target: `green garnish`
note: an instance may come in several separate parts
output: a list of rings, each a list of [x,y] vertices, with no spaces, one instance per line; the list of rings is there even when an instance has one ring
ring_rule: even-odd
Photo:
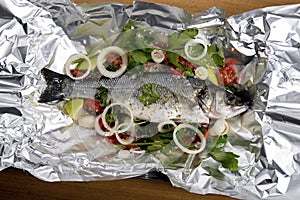
[[[190,29],[186,29],[182,31],[181,32],[181,33],[186,35],[190,37],[190,38],[194,38],[198,33],[198,30],[197,29],[189,28]]]
[[[105,119],[109,125],[111,125],[115,123],[116,122],[116,118],[114,114],[108,113],[105,117]]]
[[[86,59],[82,58],[78,58],[80,59],[73,60],[71,63],[72,65],[77,64],[83,63],[82,62]]]
[[[157,101],[160,97],[160,93],[159,95],[157,88],[155,84],[144,84],[142,90],[142,95],[138,96],[137,98],[146,106],[157,102]]]
[[[108,89],[102,86],[101,86],[97,88],[97,91],[95,95],[95,99],[99,101],[102,106],[106,106],[108,102],[107,103],[108,95]]]
[[[211,45],[213,46],[209,46],[207,52],[213,60],[216,66],[221,67],[223,67],[225,65],[225,61],[222,50],[217,47],[216,45]]]
[[[231,171],[237,171],[238,169],[238,161],[237,159],[239,156],[231,152],[226,152],[222,151],[227,141],[227,135],[222,135],[224,136],[220,136],[217,142],[209,154],[213,159],[221,163],[222,166],[227,169]]]
[[[176,32],[169,36],[169,41],[170,49],[174,50],[177,49],[183,48],[188,41],[195,37],[198,33],[199,32],[195,29],[187,29],[180,32]]]
[[[115,72],[118,70],[116,67],[111,64],[107,62],[104,62],[103,64],[108,71]]]
[[[183,71],[185,76],[189,77],[193,77],[194,75],[193,70],[191,68],[183,66],[180,62],[179,64],[179,55],[175,53],[171,52],[168,52],[168,54],[169,62],[178,68],[182,71]]]
[[[127,68],[130,69],[131,69],[135,67],[146,63],[150,60],[151,60],[151,50],[150,52],[146,52],[149,50],[147,49],[143,50],[134,50],[129,52],[128,55],[129,59],[128,60],[128,64]]]

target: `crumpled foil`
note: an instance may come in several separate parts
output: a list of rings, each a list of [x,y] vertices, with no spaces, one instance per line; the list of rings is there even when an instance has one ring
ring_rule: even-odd
[[[2,0],[0,4],[0,117],[0,170],[10,167],[20,168],[27,171],[37,178],[47,181],[73,181],[110,180],[135,177],[154,171],[159,171],[166,175],[174,186],[181,187],[193,193],[205,194],[210,193],[221,194],[241,199],[295,199],[299,193],[300,179],[299,173],[300,149],[298,132],[299,128],[299,88],[300,5],[293,5],[260,9],[227,18],[223,9],[216,7],[192,15],[180,8],[164,5],[135,1],[132,6],[114,3],[110,4],[97,3],[78,5],[66,0],[53,1],[43,0],[18,1]],[[118,149],[101,142],[94,133],[72,125],[72,121],[53,105],[36,103],[46,84],[40,72],[43,67],[63,74],[62,67],[71,54],[91,51],[96,43],[103,43],[104,39],[118,34],[129,19],[142,22],[147,27],[155,27],[172,30],[181,30],[187,28],[203,28],[211,40],[217,40],[225,46],[232,46],[244,55],[267,59],[267,69],[257,90],[259,100],[252,110],[238,117],[231,118],[229,122],[232,128],[226,149],[239,155],[239,171],[233,173],[226,170],[212,159],[206,159],[191,172],[183,169],[169,169],[164,167],[156,156],[136,154],[123,158],[117,154]],[[212,177],[207,171],[208,167],[219,169],[222,173],[222,179]]]

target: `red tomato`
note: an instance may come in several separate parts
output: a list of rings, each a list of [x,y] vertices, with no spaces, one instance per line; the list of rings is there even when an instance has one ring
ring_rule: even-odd
[[[72,70],[70,71],[73,76],[75,77],[79,77],[83,75],[84,73],[78,70]]]
[[[122,62],[122,57],[117,53],[109,53],[107,56],[106,61],[112,65],[117,69],[120,69]]]
[[[187,134],[186,133],[183,137],[183,141],[190,144],[195,143],[199,141],[201,141],[199,136],[198,135],[190,136]]]
[[[171,73],[174,75],[179,76],[183,76],[184,74],[185,73],[181,70],[175,67],[171,67]]]
[[[204,132],[203,134],[206,139],[208,138],[208,129],[206,128],[205,127]]]
[[[91,114],[95,114],[98,115],[102,112],[102,108],[99,102],[93,99],[86,99],[84,100],[83,109],[86,111]]]
[[[119,143],[115,135],[115,134],[111,136],[106,136],[105,139],[109,142],[113,144],[119,144]]]
[[[184,66],[190,68],[194,70],[196,69],[196,65],[195,65],[187,60],[180,56],[179,57],[178,62],[182,64]]]
[[[101,118],[99,118],[98,122],[99,126],[103,131],[107,131],[104,126],[103,122]]]
[[[236,69],[231,65],[229,65],[224,67],[219,70],[221,78],[222,78],[224,85],[232,84],[236,84],[237,83],[236,74],[237,74]]]
[[[148,62],[143,65],[146,67],[152,67],[158,64],[153,62],[152,62]]]
[[[242,63],[240,61],[233,58],[226,58],[225,60],[225,64],[226,66],[231,65],[239,65]]]
[[[115,135],[115,134],[111,136],[106,136],[105,139],[109,142],[116,145],[116,144],[120,144],[117,139]],[[138,147],[137,145],[125,145],[127,146],[123,146],[122,149],[127,150],[135,148],[139,148]],[[130,136],[127,134],[119,134],[119,135],[121,139],[125,139],[125,140]]]

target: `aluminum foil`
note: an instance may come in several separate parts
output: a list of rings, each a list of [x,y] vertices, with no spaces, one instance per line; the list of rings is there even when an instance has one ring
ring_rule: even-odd
[[[99,3],[76,5],[68,1],[18,1],[2,0],[0,4],[0,41],[1,45],[0,56],[0,139],[0,170],[10,167],[20,168],[45,181],[75,181],[110,180],[134,177],[146,174],[151,171],[159,171],[167,176],[174,186],[183,188],[194,193],[205,194],[210,193],[221,194],[241,199],[296,199],[299,192],[299,146],[297,133],[299,121],[299,53],[299,31],[300,5],[273,7],[256,10],[226,19],[224,10],[216,7],[192,15],[180,8],[164,5],[134,1],[132,6],[117,4],[105,4]],[[225,150],[239,154],[239,171],[231,172],[225,169],[217,162],[210,158],[204,160],[191,171],[184,168],[171,169],[167,167],[153,154],[134,153],[124,158],[117,148],[101,141],[93,131],[88,131],[77,126],[54,105],[38,103],[39,96],[45,87],[46,83],[40,72],[42,68],[47,68],[59,73],[63,73],[63,66],[69,56],[75,53],[85,53],[101,47],[115,38],[129,19],[140,22],[142,28],[152,27],[167,31],[174,31],[189,28],[202,28],[212,43],[220,43],[227,47],[233,47],[246,56],[254,56],[253,60],[246,71],[247,83],[257,83],[255,104],[251,110],[228,120],[230,125],[229,142]],[[218,169],[221,173],[221,177],[213,177],[207,172],[212,169]],[[262,70],[265,65],[260,62],[267,58],[267,71]]]

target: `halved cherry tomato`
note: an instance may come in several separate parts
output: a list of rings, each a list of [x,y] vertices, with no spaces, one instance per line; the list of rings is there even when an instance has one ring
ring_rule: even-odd
[[[77,70],[73,70],[75,69],[71,70],[71,74],[75,77],[79,77],[83,75],[84,73],[84,72]]]
[[[205,127],[204,132],[203,134],[206,139],[208,138],[208,129],[206,128]]]
[[[174,67],[171,67],[171,73],[174,75],[179,76],[183,76],[184,74],[184,72],[178,68]]]
[[[152,62],[148,62],[143,65],[146,67],[153,67],[158,64],[153,62]]]
[[[109,142],[116,145],[116,144],[120,144],[117,139],[115,135],[115,134],[111,136],[106,136],[105,139]],[[123,148],[121,149],[127,150],[135,148],[139,148],[138,147],[137,145],[126,145],[121,147]],[[127,134],[119,134],[119,135],[121,139],[125,139],[125,140],[129,138],[130,136]]]
[[[194,70],[196,69],[196,65],[192,63],[180,56],[179,55],[178,62],[184,66]]]
[[[83,109],[86,111],[91,114],[99,115],[102,111],[102,108],[99,102],[94,99],[86,99],[84,100]]]
[[[225,60],[225,64],[226,66],[231,65],[239,65],[242,63],[240,61],[233,58],[226,58]]]
[[[119,144],[119,143],[115,135],[116,134],[114,134],[110,136],[106,136],[105,139],[109,142],[113,144]]]
[[[229,65],[224,67],[219,70],[221,78],[222,78],[224,85],[235,84],[237,83],[237,79],[236,74],[237,74],[236,70],[233,65]]]
[[[106,58],[106,61],[110,64],[114,66],[117,70],[121,68],[122,61],[122,57],[117,53],[109,53]]]
[[[183,137],[183,141],[190,144],[197,143],[195,142],[201,141],[200,137],[198,135],[190,136],[187,134],[186,133]]]

